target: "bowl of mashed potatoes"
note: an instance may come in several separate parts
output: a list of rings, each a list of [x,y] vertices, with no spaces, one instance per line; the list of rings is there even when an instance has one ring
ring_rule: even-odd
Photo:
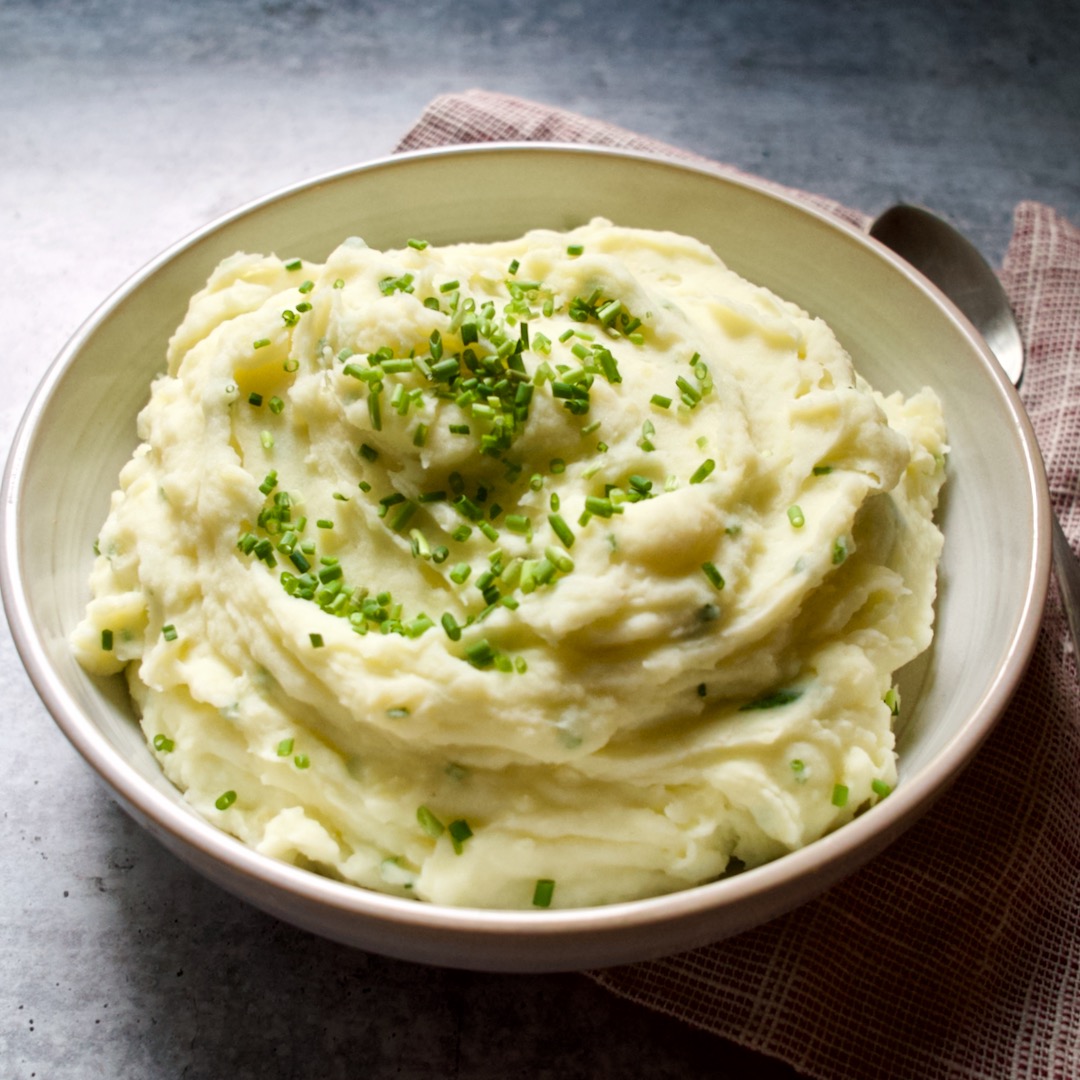
[[[1048,579],[1048,502],[1036,444],[1017,397],[968,323],[928,284],[858,232],[754,184],[651,158],[573,146],[490,146],[411,154],[320,178],[242,209],[169,250],[104,305],[53,364],[18,433],[6,476],[4,600],[26,669],[61,728],[135,818],[210,879],[283,919],[348,944],[418,961],[505,970],[549,970],[631,962],[721,939],[806,901],[872,857],[918,817],[966,764],[1005,706],[1032,650]]]

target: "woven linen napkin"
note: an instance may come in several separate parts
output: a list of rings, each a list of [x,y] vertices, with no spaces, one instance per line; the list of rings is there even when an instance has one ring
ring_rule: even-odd
[[[1033,661],[1009,710],[970,767],[922,820],[872,863],[814,902],[736,938],[667,959],[589,973],[615,993],[782,1060],[807,1076],[830,1080],[870,1077],[1064,1080],[1080,1077],[1080,693],[1063,610],[1052,588]],[[1022,393],[1045,457],[1054,506],[1075,547],[1080,529],[1080,231],[1047,206],[1025,201],[1015,211],[1013,236],[1000,274],[1021,324],[1028,360]],[[515,140],[579,142],[659,153],[700,163],[702,159],[628,131],[543,105],[480,90],[435,98],[397,149],[406,150],[447,144]],[[870,217],[819,196],[770,185],[861,227]],[[722,174],[741,175],[733,168],[712,164]]]

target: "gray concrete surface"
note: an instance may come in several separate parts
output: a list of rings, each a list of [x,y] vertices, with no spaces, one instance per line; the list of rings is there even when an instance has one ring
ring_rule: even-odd
[[[1080,222],[1080,8],[1071,0],[877,3],[774,0],[548,2],[544,4],[296,0],[0,0],[0,359],[4,382],[0,413],[4,452],[33,388],[64,341],[114,287],[172,241],[228,209],[292,181],[388,153],[435,93],[476,87],[522,94],[621,124],[784,182],[820,190],[873,213],[898,198],[925,203],[951,217],[996,261],[1004,252],[1013,205],[1040,198]],[[339,948],[252,911],[194,875],[130,822],[55,729],[24,674],[4,627],[0,642],[0,1077],[111,1080],[382,1077],[793,1077],[792,1070],[620,1001],[579,975],[512,977],[434,970]]]

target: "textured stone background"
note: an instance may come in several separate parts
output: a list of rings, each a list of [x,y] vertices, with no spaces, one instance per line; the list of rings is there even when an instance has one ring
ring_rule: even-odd
[[[293,181],[388,153],[434,94],[477,87],[529,96],[630,127],[782,182],[819,190],[872,213],[898,199],[925,203],[955,220],[996,262],[1004,251],[1015,201],[1040,198],[1080,222],[1080,10],[1072,0],[877,3],[792,0],[497,2],[334,3],[329,0],[0,0],[0,360],[4,381],[0,418],[4,452],[33,388],[65,340],[108,293],[161,249],[213,217]],[[4,626],[0,636],[0,1077],[63,1080],[99,1076],[112,1080],[383,1077],[793,1077],[788,1069],[616,1000],[579,975],[520,977],[435,970],[342,949],[261,915],[199,879],[129,821],[59,734],[28,683]]]

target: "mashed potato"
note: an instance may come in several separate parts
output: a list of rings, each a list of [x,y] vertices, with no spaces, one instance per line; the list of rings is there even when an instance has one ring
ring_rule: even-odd
[[[80,663],[97,674],[125,671],[147,735],[167,775],[200,813],[260,851],[359,885],[445,904],[506,908],[589,906],[679,890],[770,859],[815,840],[889,792],[896,780],[893,672],[929,645],[941,535],[931,519],[944,475],[945,429],[934,393],[883,397],[863,382],[827,325],[729,271],[708,247],[679,235],[622,228],[599,219],[569,233],[538,231],[511,242],[438,248],[417,241],[385,253],[348,239],[322,265],[240,253],[224,261],[192,301],[138,424],[142,443],[124,470],[99,542],[87,615],[72,637]]]

